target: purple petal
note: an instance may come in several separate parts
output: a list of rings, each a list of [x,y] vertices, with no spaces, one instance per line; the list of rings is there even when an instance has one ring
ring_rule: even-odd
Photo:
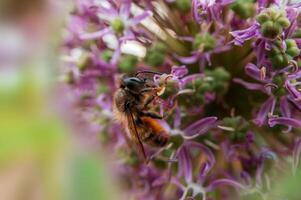
[[[191,56],[187,57],[183,57],[176,54],[174,54],[174,57],[181,62],[185,64],[191,64],[197,62],[200,58],[200,54],[198,53],[196,53]]]
[[[241,177],[244,181],[246,185],[251,185],[252,181],[252,179],[250,175],[245,171],[242,171],[240,174]]]
[[[186,146],[182,146],[179,151],[177,155],[179,161],[179,165],[178,170],[179,168],[179,173],[182,175],[184,175],[186,182],[191,182],[192,180],[192,159],[190,155],[189,151]]]
[[[193,136],[205,134],[208,130],[216,125],[217,117],[208,117],[197,121],[190,125],[186,128],[184,130],[185,135],[188,136]]]
[[[174,128],[179,128],[181,124],[181,110],[179,106],[178,105],[175,109],[174,125]]]
[[[119,42],[117,47],[116,48],[114,53],[110,61],[110,64],[115,65],[117,64],[119,57],[120,59],[121,51],[121,43]]]
[[[289,117],[290,119],[291,115],[291,111],[288,101],[286,97],[282,97],[280,100],[280,109],[282,116],[287,117]],[[286,133],[290,132],[292,128],[291,126],[288,126],[288,129],[282,132]]]
[[[120,7],[120,15],[121,15],[123,19],[127,19],[128,18],[130,14],[131,2],[129,1],[127,2],[123,2]]]
[[[98,39],[102,37],[107,34],[108,34],[112,32],[111,28],[107,27],[108,28],[105,28],[99,31],[91,33],[85,33],[80,35],[80,39],[85,40]]]
[[[239,30],[231,32],[230,33],[234,38],[235,39],[231,42],[234,42],[235,45],[242,46],[245,41],[248,40],[249,40],[254,37],[259,36],[259,31],[260,25],[256,23],[254,24],[248,28],[243,30]]]
[[[129,20],[129,24],[132,26],[139,24],[139,23],[145,19],[150,16],[152,16],[152,12],[150,11],[146,11],[142,13],[143,14],[138,15],[133,18]]]
[[[186,76],[181,79],[183,84],[183,86],[184,86],[189,83],[190,83],[194,80],[201,78],[203,78],[206,76],[202,73],[197,73],[199,74],[194,74]]]
[[[280,109],[282,116],[287,117],[291,117],[291,110],[289,106],[287,98],[283,97],[280,99]]]
[[[198,184],[203,185],[204,181],[205,181],[206,177],[212,166],[209,166],[211,165],[207,162],[205,162],[201,167],[200,172],[198,178]]]
[[[275,118],[270,118],[268,122],[270,127],[272,127],[278,124],[283,125],[291,126],[296,128],[300,128],[301,126],[301,121],[296,119],[285,117],[273,117]]]
[[[188,72],[187,68],[184,66],[178,66],[180,67],[176,66],[173,66],[171,72],[172,75],[176,77],[181,78],[187,74]]]
[[[273,103],[274,105],[276,100],[273,96],[269,98],[268,98],[266,102],[264,102],[259,111],[257,115],[256,119],[253,120],[256,125],[261,126],[262,126],[265,121],[267,117],[269,112],[270,112],[273,105]]]
[[[299,72],[293,73],[288,75],[288,80],[297,79],[301,78],[301,70],[297,71]]]
[[[208,159],[208,163],[211,169],[213,166],[216,162],[215,157],[211,150],[207,147],[204,145],[203,144],[192,141],[185,141],[185,146],[187,146],[191,148],[195,148],[199,149],[206,155]]]
[[[259,81],[262,81],[261,77],[261,73],[259,68],[255,65],[251,63],[248,63],[245,68],[245,70],[246,74],[255,79]]]
[[[232,186],[238,189],[247,189],[247,187],[236,181],[229,179],[217,179],[212,182],[206,187],[206,191],[209,192],[216,188],[216,187],[223,186]]]
[[[263,85],[261,84],[254,83],[250,83],[238,78],[234,78],[233,81],[234,82],[242,85],[246,88],[250,90],[255,90],[266,91],[263,89],[265,89]]]
[[[286,81],[285,84],[285,86],[290,94],[295,100],[300,101],[301,99],[301,94],[292,84],[291,85],[289,81]]]
[[[201,19],[199,15],[199,9],[200,1],[198,0],[192,0],[192,14],[194,18],[198,23],[199,21],[200,23]]]

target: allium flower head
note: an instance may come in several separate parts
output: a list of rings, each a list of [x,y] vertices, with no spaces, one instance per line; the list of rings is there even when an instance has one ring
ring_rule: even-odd
[[[268,199],[275,199],[273,187],[279,183],[279,177],[275,176],[287,172],[294,174],[299,167],[301,118],[301,16],[300,12],[301,4],[289,1],[267,0],[180,0],[158,1],[114,0],[92,1],[75,1],[76,7],[66,28],[68,33],[62,48],[64,63],[63,72],[70,92],[77,103],[75,107],[85,119],[87,123],[96,125],[101,141],[102,151],[110,150],[116,157],[116,173],[121,179],[127,195],[124,199],[201,199],[205,200],[214,199],[232,200],[257,198]],[[127,115],[132,112],[132,121],[129,125],[136,124],[135,136],[143,147],[148,163],[139,158],[139,151],[133,147],[127,124],[121,126],[112,110],[116,104],[113,93],[125,89],[131,100],[124,105]],[[158,139],[163,132],[170,136],[165,146],[151,146],[146,140]],[[131,77],[131,84],[146,87],[140,91],[132,91],[130,87],[120,84],[119,77]],[[137,109],[133,102],[146,103]],[[145,137],[143,130],[150,135]],[[147,121],[157,126],[152,127]]]

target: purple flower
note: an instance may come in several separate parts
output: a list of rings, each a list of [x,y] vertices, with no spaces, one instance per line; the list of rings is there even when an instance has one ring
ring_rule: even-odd
[[[124,199],[162,200],[167,199],[192,199],[200,197],[204,200],[237,199],[253,194],[273,199],[273,186],[279,179],[269,175],[287,171],[287,166],[291,166],[294,174],[298,168],[301,144],[298,134],[301,127],[301,77],[300,62],[301,58],[300,3],[292,3],[288,1],[268,0],[248,1],[248,8],[252,8],[252,14],[246,18],[239,14],[244,5],[232,0],[168,0],[164,1],[142,0],[75,0],[75,7],[68,20],[62,50],[64,80],[68,83],[67,93],[71,96],[79,119],[85,122],[92,129],[80,130],[86,138],[93,141],[93,145],[101,144],[101,148],[111,150],[115,161],[109,165],[125,191]],[[128,119],[113,112],[114,92],[118,89],[123,89],[133,94],[124,98],[124,107],[130,106],[137,131],[149,160],[147,164],[139,160],[139,153],[131,145],[132,139],[126,131],[127,125],[121,126],[115,121]],[[149,143],[146,137],[152,131],[159,140],[162,132],[170,134],[166,146],[154,146]],[[123,72],[130,72],[126,75],[132,78],[135,89],[137,85],[148,89],[138,94],[130,86],[126,87],[118,85]],[[145,112],[151,112],[150,116],[158,116],[151,125],[145,123]],[[183,5],[191,9],[191,15],[182,9]],[[272,127],[280,125],[281,130]],[[246,88],[238,88],[238,83]],[[124,116],[129,114],[128,109]]]
[[[135,26],[148,17],[153,14],[149,11],[145,11],[133,17],[131,15],[131,11],[130,11],[132,3],[130,0],[120,2],[116,1],[111,1],[101,2],[99,6],[98,4],[95,9],[97,9],[97,15],[100,20],[101,24],[105,25],[98,31],[90,33],[82,33],[79,37],[83,40],[99,39],[109,34],[114,36],[117,40],[117,44],[115,48],[115,51],[113,55],[111,60],[111,64],[115,65],[117,62],[121,54],[121,47],[122,43],[128,40],[132,40],[136,39],[135,31],[133,30]],[[109,5],[106,7],[102,4]]]
[[[232,3],[234,1],[232,0],[192,0],[192,13],[195,20],[199,23],[206,21],[207,22],[215,21],[217,22],[221,22],[222,8]]]

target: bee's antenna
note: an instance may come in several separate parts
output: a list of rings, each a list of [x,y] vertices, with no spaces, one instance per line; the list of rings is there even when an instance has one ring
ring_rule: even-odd
[[[134,75],[137,76],[140,74],[156,74],[160,75],[164,74],[160,72],[150,71],[144,70],[146,71],[139,71]]]

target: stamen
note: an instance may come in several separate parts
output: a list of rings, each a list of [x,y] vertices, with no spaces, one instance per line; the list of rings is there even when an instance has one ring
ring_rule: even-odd
[[[232,127],[230,127],[218,125],[217,127],[223,130],[233,132],[236,130]]]
[[[260,79],[263,80],[266,78],[266,66],[265,68],[264,66],[260,68]]]
[[[275,89],[279,88],[278,87],[276,84],[272,83],[268,83],[264,85],[265,88],[270,87],[274,88]]]
[[[292,74],[297,72],[299,68],[298,65],[298,63],[294,60],[292,60],[288,63],[292,65],[293,69]]]

